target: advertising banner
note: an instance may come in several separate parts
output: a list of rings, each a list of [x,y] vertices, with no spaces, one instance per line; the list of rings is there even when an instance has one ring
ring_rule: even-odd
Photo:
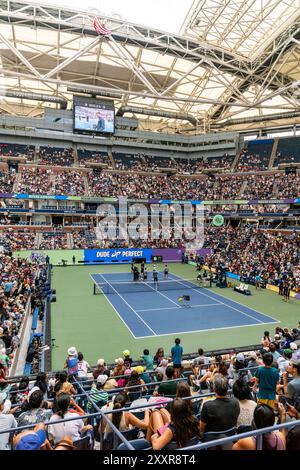
[[[133,262],[133,259],[140,259],[145,258],[147,262],[151,262],[152,249],[126,248],[121,248],[119,249],[92,249],[84,250],[84,263],[103,263],[112,264],[117,262],[120,263],[129,263]]]

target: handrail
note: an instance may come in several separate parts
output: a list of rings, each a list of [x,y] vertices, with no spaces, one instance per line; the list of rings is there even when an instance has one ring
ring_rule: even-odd
[[[284,428],[288,429],[300,425],[300,420],[296,420],[286,423],[284,423],[264,428],[260,429],[257,429],[243,433],[230,436],[212,441],[206,442],[207,443],[196,444],[195,446],[191,446],[179,449],[180,450],[198,450],[207,449],[211,447],[222,445],[248,437],[258,436],[278,430],[284,429]],[[258,440],[257,450],[262,450],[262,440]]]

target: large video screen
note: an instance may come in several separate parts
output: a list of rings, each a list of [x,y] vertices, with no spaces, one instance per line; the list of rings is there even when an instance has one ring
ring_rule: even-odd
[[[81,133],[113,134],[115,130],[115,110],[113,101],[100,100],[81,97],[74,97],[73,106],[73,115],[74,113],[73,128],[74,132]]]

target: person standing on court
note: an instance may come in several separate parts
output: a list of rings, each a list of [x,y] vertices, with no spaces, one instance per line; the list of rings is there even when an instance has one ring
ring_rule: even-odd
[[[158,283],[158,275],[155,264],[153,267],[153,281],[156,287],[157,287]]]
[[[144,261],[142,261],[141,266],[141,273],[143,277],[145,266],[145,265]]]
[[[164,271],[164,279],[166,280],[168,279],[169,269],[167,264],[165,264]]]
[[[72,258],[73,265],[75,265],[76,259],[74,254]]]
[[[180,345],[181,341],[178,337],[175,340],[175,344],[171,349],[171,353],[174,371],[174,377],[178,379],[181,375],[181,370],[182,366],[181,364],[183,351],[183,347]]]

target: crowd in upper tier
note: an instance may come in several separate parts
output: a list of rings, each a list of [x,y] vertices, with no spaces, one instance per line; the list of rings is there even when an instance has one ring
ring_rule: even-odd
[[[185,200],[192,199],[219,200],[238,199],[242,198],[247,199],[295,198],[300,196],[300,174],[286,174],[278,172],[274,174],[226,175],[203,175],[193,178],[183,174],[171,176],[160,174],[140,174],[131,172],[119,173],[108,170],[91,170],[86,173],[79,170],[67,170],[54,172],[52,168],[31,167],[22,170],[20,175],[13,172],[1,171],[0,176],[0,193],[14,192],[34,194],[81,195],[104,197],[116,196],[125,196],[138,199],[170,199]],[[14,184],[18,175],[18,185]]]

